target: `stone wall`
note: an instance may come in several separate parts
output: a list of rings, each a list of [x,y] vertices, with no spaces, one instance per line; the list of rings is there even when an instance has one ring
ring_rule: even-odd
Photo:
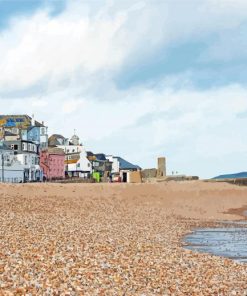
[[[157,174],[157,169],[153,168],[149,169],[146,169],[142,170],[142,178],[146,179],[149,178],[156,178]]]

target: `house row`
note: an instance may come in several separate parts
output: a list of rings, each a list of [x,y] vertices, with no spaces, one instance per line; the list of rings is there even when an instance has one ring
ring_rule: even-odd
[[[142,169],[138,166],[130,163],[120,157],[112,156],[101,153],[94,153],[90,151],[87,151],[80,141],[79,137],[77,135],[73,135],[70,140],[61,135],[55,134],[50,136],[48,140],[48,146],[61,149],[65,155],[65,178],[82,178],[87,179],[92,177],[98,182],[102,181],[106,182],[107,181],[130,182],[130,172],[139,171]]]
[[[32,182],[67,179],[74,178],[93,179],[97,182],[104,181],[131,182],[131,173],[140,171],[141,168],[128,162],[120,157],[87,151],[80,141],[79,137],[74,134],[70,139],[58,134],[54,134],[48,137],[48,128],[44,123],[36,121],[33,116],[23,115],[0,115],[0,182]]]
[[[40,151],[48,148],[48,139],[47,126],[44,125],[44,122],[40,123],[35,120],[33,115],[32,117],[26,115],[0,115],[0,136],[1,148],[1,159],[0,164],[1,176],[0,178],[2,182],[22,182],[43,181],[43,172],[40,166]]]

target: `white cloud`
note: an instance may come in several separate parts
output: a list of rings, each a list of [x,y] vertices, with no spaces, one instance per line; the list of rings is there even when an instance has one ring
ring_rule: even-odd
[[[31,100],[31,106],[36,107],[44,107],[48,106],[49,103],[45,100],[34,98]]]
[[[110,68],[115,64],[120,62],[122,57],[122,49],[118,46],[111,46],[112,39],[122,22],[121,16],[111,20],[104,20],[92,22],[88,19],[74,21],[67,19],[63,16],[56,18],[49,18],[47,13],[40,12],[28,20],[20,20],[20,25],[16,26],[4,33],[3,38],[0,38],[0,45],[6,40],[7,44],[3,44],[0,48],[1,61],[0,66],[4,75],[0,81],[1,86],[7,88],[14,89],[19,87],[24,88],[32,85],[43,79],[49,79],[55,82],[65,78],[72,79],[78,69],[85,71],[89,74],[104,68]],[[12,41],[13,37],[17,41],[13,46]],[[10,41],[5,35],[11,35]]]
[[[1,73],[0,86],[2,90],[12,90],[29,87],[45,80],[49,82],[49,87],[53,88],[65,80],[72,81],[83,77],[85,81],[80,81],[81,84],[86,83],[97,72],[110,72],[114,76],[114,71],[120,68],[125,62],[142,57],[162,46],[180,43],[193,39],[199,40],[212,33],[219,33],[231,29],[236,29],[247,17],[247,6],[246,1],[238,0],[223,0],[219,1],[207,0],[196,0],[175,1],[122,1],[111,1],[105,6],[100,2],[73,1],[68,1],[67,8],[63,13],[55,17],[49,16],[49,10],[42,10],[29,17],[17,17],[11,21],[11,26],[0,34],[0,63]]]

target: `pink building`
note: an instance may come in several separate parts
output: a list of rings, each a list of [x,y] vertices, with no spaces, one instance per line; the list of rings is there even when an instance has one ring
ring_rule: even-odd
[[[65,154],[63,150],[59,148],[53,147],[49,147],[49,148],[45,150],[40,152],[40,167],[41,167],[43,171],[43,175],[45,180],[58,179],[63,179],[65,176]]]

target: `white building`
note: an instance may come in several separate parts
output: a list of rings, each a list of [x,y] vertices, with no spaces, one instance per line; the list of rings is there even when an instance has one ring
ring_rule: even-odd
[[[10,149],[2,142],[0,142],[0,182],[15,183],[25,182],[24,181],[24,169],[23,165],[19,162],[14,154],[14,151]]]
[[[61,149],[65,152],[65,171],[67,176],[72,177],[76,177],[87,178],[92,172],[92,167],[90,162],[87,157],[87,154],[85,148],[80,142],[79,137],[75,135],[73,135],[70,141],[62,136],[60,135],[52,135],[49,139],[49,145],[51,146],[55,146]]]
[[[141,168],[137,165],[135,165],[131,163],[120,157],[116,156],[109,155],[105,157],[112,162],[112,170],[113,180],[118,181],[130,183],[130,176],[131,172],[133,172],[141,170]]]
[[[8,148],[12,150],[15,157],[20,163],[23,167],[24,171],[24,180],[25,182],[36,181],[41,181],[42,179],[42,171],[39,164],[39,157],[38,150],[39,144],[33,143],[35,142],[20,140],[16,140],[18,141],[5,141],[4,143]]]
[[[120,172],[120,164],[118,160],[118,157],[116,157],[111,155],[107,155],[106,158],[107,159],[111,162],[112,162],[112,174],[116,174]]]
[[[87,154],[85,149],[84,146],[80,145],[68,145],[66,146],[60,145],[56,147],[63,149],[65,153],[65,170],[71,178],[72,177],[88,177],[88,174],[91,174],[92,170],[91,164],[87,157]]]

